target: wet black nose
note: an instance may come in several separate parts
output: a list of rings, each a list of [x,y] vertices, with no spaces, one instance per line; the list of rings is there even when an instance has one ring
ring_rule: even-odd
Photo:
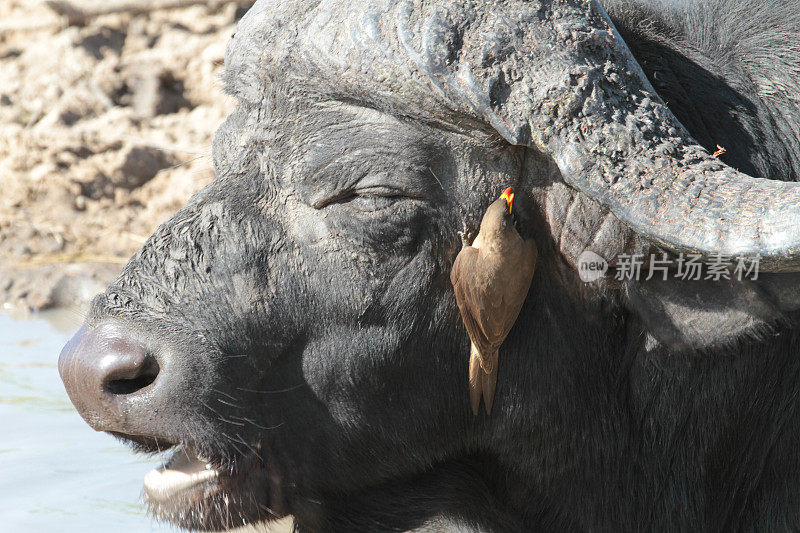
[[[144,345],[127,334],[120,325],[107,323],[90,330],[83,326],[63,349],[59,357],[59,371],[70,399],[83,417],[93,428],[103,431],[125,431],[131,409],[141,402],[159,375],[159,366],[155,357],[150,354]]]

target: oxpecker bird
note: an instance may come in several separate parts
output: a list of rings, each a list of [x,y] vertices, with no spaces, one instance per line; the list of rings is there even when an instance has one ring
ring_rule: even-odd
[[[454,263],[451,273],[451,280],[460,312],[471,342],[469,369],[470,401],[473,413],[477,416],[481,397],[484,401],[486,412],[490,415],[497,381],[499,348],[509,333],[520,311],[530,286],[537,258],[537,250],[533,239],[523,240],[515,226],[515,216],[513,212],[514,192],[509,186],[488,208],[481,221],[479,233],[470,246],[465,242]]]

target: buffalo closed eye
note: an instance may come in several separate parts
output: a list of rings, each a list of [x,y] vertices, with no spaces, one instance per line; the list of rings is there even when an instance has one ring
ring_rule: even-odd
[[[359,213],[379,213],[390,209],[407,200],[413,199],[392,189],[383,189],[377,190],[372,188],[367,190],[353,191],[341,194],[314,206],[318,209],[346,209],[347,211]]]
[[[355,194],[327,204],[330,206],[340,206],[361,211],[370,212],[379,211],[390,207],[402,198],[395,196],[388,197],[386,196],[364,195]]]

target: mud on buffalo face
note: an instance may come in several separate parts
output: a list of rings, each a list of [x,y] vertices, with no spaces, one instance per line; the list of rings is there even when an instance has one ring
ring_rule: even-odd
[[[479,204],[519,171],[519,149],[487,147],[487,135],[449,132],[348,103],[302,98],[277,82],[258,105],[243,103],[218,132],[214,147],[217,179],[156,231],[105,293],[94,299],[86,326],[64,350],[59,365],[72,400],[94,429],[111,432],[147,451],[177,447],[165,470],[148,474],[144,493],[154,514],[184,526],[216,528],[288,514],[313,515],[329,493],[366,486],[437,460],[459,441],[446,430],[468,422],[464,361],[455,353],[464,343],[449,284],[449,267],[461,244],[457,234],[470,201]],[[467,183],[482,183],[488,192],[464,190]]]
[[[165,468],[148,473],[144,492],[155,515],[187,527],[220,528],[291,513],[312,530],[333,530],[327,518],[347,508],[360,517],[391,516],[392,504],[354,496],[381,487],[385,497],[405,481],[434,493],[408,492],[402,503],[416,503],[419,517],[459,505],[490,519],[499,517],[496,493],[508,494],[512,506],[519,494],[489,489],[482,474],[466,480],[458,464],[437,479],[438,465],[500,450],[514,460],[541,460],[526,470],[536,479],[548,468],[559,476],[567,464],[591,473],[577,452],[567,454],[563,444],[588,442],[579,435],[559,434],[566,420],[601,422],[620,380],[599,363],[638,352],[625,344],[642,325],[626,319],[620,301],[626,297],[656,343],[698,349],[776,318],[744,283],[713,291],[724,303],[749,302],[736,328],[720,327],[721,312],[706,313],[711,338],[678,336],[658,325],[678,323],[678,333],[692,332],[699,300],[693,287],[630,285],[627,295],[579,285],[573,265],[587,249],[609,260],[625,252],[647,252],[655,245],[676,254],[761,256],[764,272],[795,271],[800,264],[799,185],[755,178],[735,172],[698,146],[656,93],[598,2],[579,0],[528,2],[294,2],[259,0],[240,24],[226,55],[226,88],[240,105],[218,132],[213,150],[217,179],[158,230],[93,305],[87,323],[64,350],[58,364],[71,398],[89,424],[148,450],[177,448]],[[506,186],[516,186],[520,227],[534,234],[542,254],[522,316],[528,329],[505,344],[506,372],[490,420],[472,418],[465,389],[468,347],[448,279],[462,229],[474,230],[484,209]],[[499,485],[513,486],[514,469],[494,471]],[[374,530],[380,527],[348,527],[347,517],[337,522],[340,530]],[[512,401],[531,408],[527,419],[511,408]],[[549,439],[554,455],[531,453]],[[564,496],[572,497],[571,484],[558,477]],[[504,422],[508,431],[486,437]],[[617,426],[596,431],[616,436]]]

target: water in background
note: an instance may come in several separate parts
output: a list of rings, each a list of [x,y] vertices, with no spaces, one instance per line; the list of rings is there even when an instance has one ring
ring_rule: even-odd
[[[158,459],[136,455],[110,436],[90,429],[71,406],[57,372],[57,358],[62,346],[77,329],[81,318],[76,312],[56,311],[41,314],[27,320],[16,320],[0,312],[0,530],[11,532],[81,532],[114,530],[120,532],[175,531],[172,526],[152,522],[139,502],[144,474],[159,463]]]

